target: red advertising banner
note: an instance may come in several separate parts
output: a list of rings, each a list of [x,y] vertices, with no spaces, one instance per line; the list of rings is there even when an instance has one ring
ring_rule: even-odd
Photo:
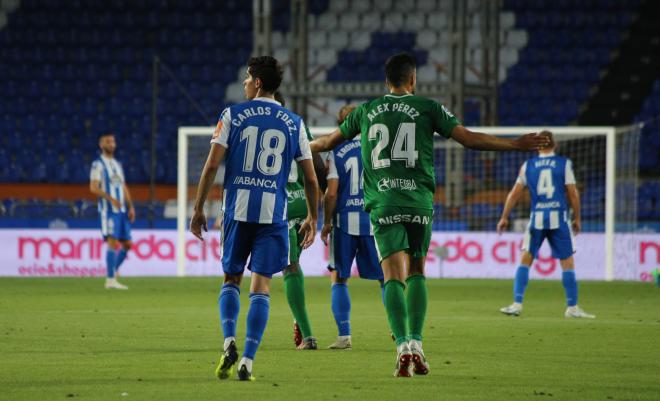
[[[46,277],[51,276],[105,276],[105,244],[97,230],[0,230],[0,276]],[[519,260],[522,235],[514,233],[503,234],[476,232],[434,232],[427,257],[426,272],[429,277],[473,278],[511,278]],[[123,276],[176,276],[177,233],[172,230],[133,230],[133,247],[121,269]],[[615,238],[615,279],[650,281],[650,272],[660,266],[660,234],[617,234]],[[187,276],[222,275],[221,260],[222,251],[218,233],[209,232],[204,243],[188,235],[185,246]],[[605,241],[603,233],[583,233],[576,237],[577,250],[575,257],[577,275],[580,279],[601,280],[605,278]],[[306,275],[327,275],[328,249],[317,239],[313,246],[302,254],[301,265]],[[532,268],[532,278],[560,279],[561,275],[560,263],[552,258],[549,247],[544,244]]]

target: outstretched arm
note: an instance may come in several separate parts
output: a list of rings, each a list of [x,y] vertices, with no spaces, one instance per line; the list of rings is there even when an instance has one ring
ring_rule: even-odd
[[[521,136],[517,138],[504,138],[482,133],[471,131],[461,125],[454,127],[451,133],[451,137],[465,147],[470,149],[479,150],[486,150],[505,151],[509,150],[528,151],[532,151],[546,148],[550,143],[547,137],[538,135],[537,133],[532,133]]]
[[[204,214],[204,205],[209,191],[215,180],[215,177],[221,162],[224,159],[226,148],[216,143],[212,143],[211,148],[201,175],[197,190],[194,206],[194,212],[190,224],[190,231],[198,238],[203,241],[201,230],[208,231],[206,218]]]
[[[507,196],[502,213],[501,217],[497,225],[497,231],[500,235],[508,226],[509,222],[508,218],[513,208],[519,201],[523,192],[523,185],[517,182]]]
[[[570,206],[573,210],[573,219],[572,226],[574,234],[578,234],[581,229],[581,218],[580,201],[580,197],[579,192],[575,184],[566,185],[566,191],[568,202]]]
[[[311,142],[310,143],[310,148],[312,152],[319,152],[328,151],[333,149],[345,140],[339,128],[338,128],[330,134],[321,136]]]

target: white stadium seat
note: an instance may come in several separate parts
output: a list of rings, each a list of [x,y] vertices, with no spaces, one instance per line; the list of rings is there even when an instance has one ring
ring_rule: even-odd
[[[329,10],[335,13],[336,14],[340,13],[344,13],[349,7],[349,0],[333,0],[328,2]]]
[[[317,60],[318,64],[330,67],[335,64],[336,64],[337,60],[337,53],[335,49],[322,48],[317,51]]]
[[[369,10],[371,10],[373,6],[371,1],[367,0],[361,0],[359,1],[352,1],[351,4],[350,8],[352,13],[354,13],[363,14],[369,12]]]
[[[367,31],[371,31],[379,29],[381,25],[381,21],[382,15],[378,12],[372,12],[367,14],[362,14],[360,22],[360,30]]]
[[[283,32],[277,31],[273,31],[271,35],[271,44],[273,48],[277,48],[284,47],[286,46],[286,42],[285,35]]]
[[[429,50],[428,54],[429,62],[442,63],[448,63],[450,56],[450,50],[445,46],[441,46],[443,47],[439,47]]]
[[[509,67],[517,63],[519,59],[518,49],[511,47],[501,47],[500,50],[500,63],[505,66]]]
[[[436,31],[428,29],[417,32],[416,43],[418,47],[424,49],[429,49],[434,47],[438,42],[438,36]]]
[[[317,26],[318,30],[330,31],[336,29],[338,25],[337,15],[333,13],[328,12],[323,14],[318,17]]]
[[[358,14],[352,13],[348,13],[343,15],[339,18],[339,26],[341,30],[350,31],[355,30],[359,28],[360,19]]]
[[[328,38],[328,47],[338,50],[344,48],[348,45],[348,33],[343,31],[334,31],[329,33]]]
[[[516,48],[520,48],[524,47],[527,43],[528,39],[527,32],[523,30],[512,30],[507,32],[506,37],[505,43]]]
[[[349,44],[348,48],[352,50],[363,50],[367,48],[371,43],[371,36],[369,32],[365,32],[360,30],[361,31],[353,31],[350,35]]]
[[[384,16],[382,25],[381,30],[388,32],[397,32],[404,29],[404,22],[403,15],[399,13],[385,13]]]
[[[374,3],[374,8],[377,10],[381,12],[391,12],[393,5],[393,1],[391,0],[379,0]]]
[[[396,1],[394,5],[394,9],[401,12],[408,13],[416,9],[416,1],[414,0],[408,0],[404,1],[398,0],[400,1]]]
[[[425,14],[421,13],[409,13],[405,15],[404,27],[405,25],[405,30],[410,31],[417,31],[425,27],[426,18]]]
[[[416,7],[418,11],[427,12],[434,11],[437,7],[437,0],[418,0],[417,3],[417,7]]]
[[[500,28],[503,30],[509,30],[514,28],[515,24],[515,14],[512,12],[501,12],[500,15]]]
[[[443,12],[432,12],[427,15],[426,20],[426,25],[428,28],[438,30],[447,28],[449,24],[448,19],[447,13]]]
[[[318,30],[313,32],[309,32],[308,43],[309,48],[324,48],[327,44],[327,31],[323,30]]]
[[[428,63],[424,65],[417,69],[417,80],[420,82],[436,82],[438,79],[438,73],[437,68],[432,64]]]
[[[313,14],[310,13],[307,18],[307,27],[309,32],[311,32],[317,29],[317,17]]]

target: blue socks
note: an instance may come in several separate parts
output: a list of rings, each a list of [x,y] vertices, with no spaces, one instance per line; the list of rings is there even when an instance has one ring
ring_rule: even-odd
[[[116,251],[109,249],[107,249],[106,254],[106,264],[107,268],[106,272],[107,278],[114,278],[115,274],[116,263],[117,259],[117,255]]]
[[[224,337],[236,337],[236,328],[240,307],[240,290],[238,286],[229,283],[223,285],[218,302],[219,306],[221,325]]]
[[[121,248],[121,249],[117,254],[115,265],[115,271],[119,270],[119,269],[121,265],[124,261],[127,255],[128,251],[127,249]]]
[[[254,359],[254,357],[258,348],[267,324],[269,313],[269,295],[260,293],[250,293],[250,308],[247,315],[247,327],[244,352],[243,355],[244,358]]]
[[[578,293],[578,288],[574,270],[566,270],[562,272],[562,283],[564,287],[567,301],[567,306],[571,307],[577,305]]]
[[[347,284],[343,283],[336,283],[332,285],[331,307],[338,329],[338,336],[347,336],[351,334],[350,323],[350,318],[351,302]]]
[[[529,266],[520,265],[516,272],[514,283],[514,302],[518,303],[522,303],[524,295],[529,279]]]

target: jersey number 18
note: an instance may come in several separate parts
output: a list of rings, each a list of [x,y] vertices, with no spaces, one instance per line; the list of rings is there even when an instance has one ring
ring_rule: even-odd
[[[257,169],[265,175],[275,175],[280,172],[282,165],[282,156],[285,146],[286,137],[282,131],[273,129],[264,130],[261,140],[259,153],[257,157]],[[240,139],[242,143],[245,139],[247,141],[245,149],[243,171],[246,172],[252,172],[254,167],[257,141],[259,130],[258,126],[249,126],[242,131]],[[271,144],[275,138],[275,145]]]

